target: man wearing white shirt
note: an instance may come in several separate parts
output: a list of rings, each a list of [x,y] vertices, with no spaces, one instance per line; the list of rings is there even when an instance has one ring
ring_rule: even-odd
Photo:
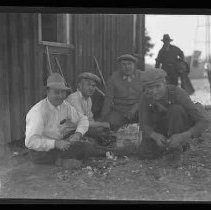
[[[82,136],[88,131],[89,122],[86,116],[75,110],[75,108],[68,103],[64,101],[66,97],[66,91],[71,88],[66,87],[65,82],[61,75],[57,73],[52,73],[49,77],[47,81],[47,97],[36,104],[31,108],[26,117],[26,133],[25,143],[26,147],[30,149],[31,153],[31,157],[34,162],[39,163],[55,163],[57,159],[62,158],[68,158],[83,159],[89,156],[101,155],[105,155],[105,152],[97,151],[95,149],[91,144],[82,140]]]
[[[93,118],[92,107],[92,101],[91,97],[94,93],[96,88],[96,84],[100,82],[100,78],[96,75],[92,73],[88,72],[84,72],[78,75],[78,82],[77,91],[69,95],[66,101],[70,103],[77,111],[84,115],[88,117],[89,123],[89,129],[86,135],[90,137],[94,138],[102,145],[107,145],[112,142],[111,141],[111,140],[115,141],[114,137],[110,135],[110,124],[107,122],[103,122],[96,120]]]

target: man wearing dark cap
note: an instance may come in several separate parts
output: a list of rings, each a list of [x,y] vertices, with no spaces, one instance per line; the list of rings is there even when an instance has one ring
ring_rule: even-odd
[[[82,136],[88,131],[89,123],[87,117],[79,112],[77,112],[75,108],[65,101],[66,97],[66,92],[71,88],[66,87],[64,79],[60,74],[56,73],[52,73],[48,78],[47,83],[47,97],[36,104],[31,108],[27,114],[26,119],[26,133],[25,143],[26,147],[30,149],[31,158],[35,163],[44,164],[55,163],[59,163],[60,165],[67,164],[68,160],[75,159],[86,159],[90,156],[101,155],[105,156],[105,152],[100,151],[96,150],[92,145],[82,140]]]
[[[160,50],[156,59],[155,69],[156,68],[161,68],[166,71],[167,75],[166,80],[169,84],[178,85],[178,80],[179,74],[178,70],[177,65],[180,61],[184,61],[184,54],[182,50],[176,46],[170,44],[170,42],[174,41],[172,40],[168,34],[164,34],[163,37],[164,38],[160,41],[163,41],[163,46]]]
[[[94,93],[96,89],[96,85],[100,82],[100,78],[94,74],[89,72],[84,72],[78,75],[78,82],[77,91],[69,95],[67,99],[66,100],[79,112],[84,115],[88,117],[89,123],[89,128],[87,134],[86,132],[86,136],[92,137],[99,141],[99,143],[105,144],[107,143],[102,141],[109,141],[110,135],[110,126],[108,122],[105,122],[95,121],[93,117],[92,108],[92,100],[91,98]]]
[[[137,69],[136,70],[136,65],[137,59],[133,56],[129,54],[125,54],[118,57],[117,61],[120,67],[120,69],[114,72],[108,82],[108,86],[102,111],[101,116],[103,120],[109,122],[112,131],[116,131],[122,126],[130,123],[134,123],[138,122],[138,103],[140,95],[142,91],[142,87],[140,83],[141,76],[143,72]]]
[[[163,69],[152,69],[150,70],[146,70],[142,76],[143,91],[144,93],[140,101],[140,126],[143,131],[143,137],[140,148],[139,154],[141,158],[154,158],[158,157],[166,152],[178,149],[184,149],[192,138],[199,137],[208,124],[208,121],[204,113],[199,109],[197,105],[193,103],[186,91],[173,85],[167,85],[165,81],[166,73]]]

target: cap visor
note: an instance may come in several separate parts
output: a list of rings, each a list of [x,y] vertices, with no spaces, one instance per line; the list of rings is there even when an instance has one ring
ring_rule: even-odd
[[[173,41],[173,39],[169,39],[171,40],[167,40],[169,41]],[[162,38],[161,41],[164,41]]]

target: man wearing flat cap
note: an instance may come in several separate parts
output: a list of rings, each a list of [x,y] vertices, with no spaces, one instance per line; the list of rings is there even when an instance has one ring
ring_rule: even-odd
[[[96,89],[96,85],[100,82],[100,78],[96,75],[92,73],[88,72],[84,72],[80,74],[79,73],[78,80],[77,91],[69,95],[66,101],[70,103],[76,110],[87,117],[89,121],[89,127],[88,131],[85,135],[94,138],[98,141],[98,143],[106,144],[107,143],[102,141],[109,141],[107,140],[111,137],[110,134],[110,126],[108,122],[102,122],[94,120],[92,110],[92,101],[91,97],[92,97]]]
[[[169,84],[178,85],[178,81],[179,73],[180,73],[178,69],[178,63],[184,61],[184,54],[182,50],[176,46],[169,44],[174,40],[170,38],[169,34],[164,34],[162,40],[164,44],[163,45],[159,52],[157,57],[156,60],[155,68],[161,68],[166,71],[167,75],[166,79]]]
[[[56,73],[52,73],[48,78],[47,83],[47,97],[42,100],[36,104],[31,108],[27,114],[26,119],[26,133],[25,143],[26,147],[30,149],[31,159],[36,163],[44,164],[55,163],[57,162],[61,164],[70,159],[86,159],[90,155],[96,155],[97,151],[95,152],[94,148],[89,144],[81,140],[83,135],[88,131],[89,123],[87,117],[79,112],[77,112],[75,108],[65,101],[66,97],[66,92],[71,88],[66,87],[64,79],[60,74]]]
[[[169,151],[185,149],[191,140],[191,138],[195,138],[200,136],[202,132],[208,126],[208,121],[203,111],[199,107],[199,106],[193,103],[186,91],[173,85],[168,85],[165,80],[166,72],[161,69],[149,69],[151,70],[146,70],[142,76],[143,92],[144,92],[140,101],[140,108],[139,106],[140,114],[140,125],[143,131],[143,139],[141,143],[139,154],[141,158],[156,158]]]
[[[142,91],[142,87],[140,82],[141,76],[143,72],[137,69],[136,70],[136,65],[137,59],[133,55],[125,54],[118,57],[117,61],[119,65],[120,69],[114,72],[108,82],[105,99],[102,111],[101,116],[103,120],[109,122],[112,131],[117,131],[121,127],[125,125],[130,123],[134,123],[138,122],[138,103],[140,95]]]

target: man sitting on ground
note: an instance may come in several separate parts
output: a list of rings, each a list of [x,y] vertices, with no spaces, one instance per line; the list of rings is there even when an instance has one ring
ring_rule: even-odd
[[[140,101],[140,125],[143,131],[143,139],[141,143],[139,154],[141,158],[155,158],[175,149],[182,149],[184,150],[189,143],[191,139],[200,136],[203,130],[207,128],[208,122],[202,110],[198,109],[197,105],[193,103],[188,94],[182,89],[173,85],[167,85],[165,80],[166,72],[161,69],[154,69],[150,70],[146,70],[142,76],[142,82],[144,90],[144,93]]]
[[[133,56],[129,54],[119,56],[117,60],[119,64],[120,69],[114,72],[108,82],[108,86],[103,107],[101,114],[101,117],[103,121],[109,122],[112,131],[116,131],[123,126],[132,123],[138,123],[138,104],[139,98],[142,92],[142,86],[140,80],[143,72],[136,68],[137,59]]]
[[[96,89],[96,85],[100,82],[100,78],[96,75],[89,72],[82,72],[78,77],[77,91],[69,95],[66,101],[70,103],[76,110],[87,117],[89,121],[89,128],[87,134],[86,132],[86,136],[91,137],[97,140],[101,145],[105,145],[110,144],[111,140],[115,140],[113,136],[110,135],[110,124],[107,122],[103,122],[97,121],[93,119],[92,106],[92,100],[91,98],[94,93]]]
[[[31,108],[26,117],[26,133],[25,143],[26,147],[30,149],[31,158],[35,163],[46,164],[51,163],[55,163],[59,159],[63,159],[64,162],[66,158],[67,159],[80,159],[78,160],[86,159],[91,156],[96,156],[101,155],[105,156],[106,151],[102,151],[96,148],[91,144],[82,140],[82,136],[87,132],[89,126],[89,122],[86,116],[76,111],[75,108],[68,103],[64,101],[66,98],[66,91],[71,88],[66,87],[65,82],[61,75],[57,73],[52,73],[49,77],[47,81],[47,97],[36,104]]]

